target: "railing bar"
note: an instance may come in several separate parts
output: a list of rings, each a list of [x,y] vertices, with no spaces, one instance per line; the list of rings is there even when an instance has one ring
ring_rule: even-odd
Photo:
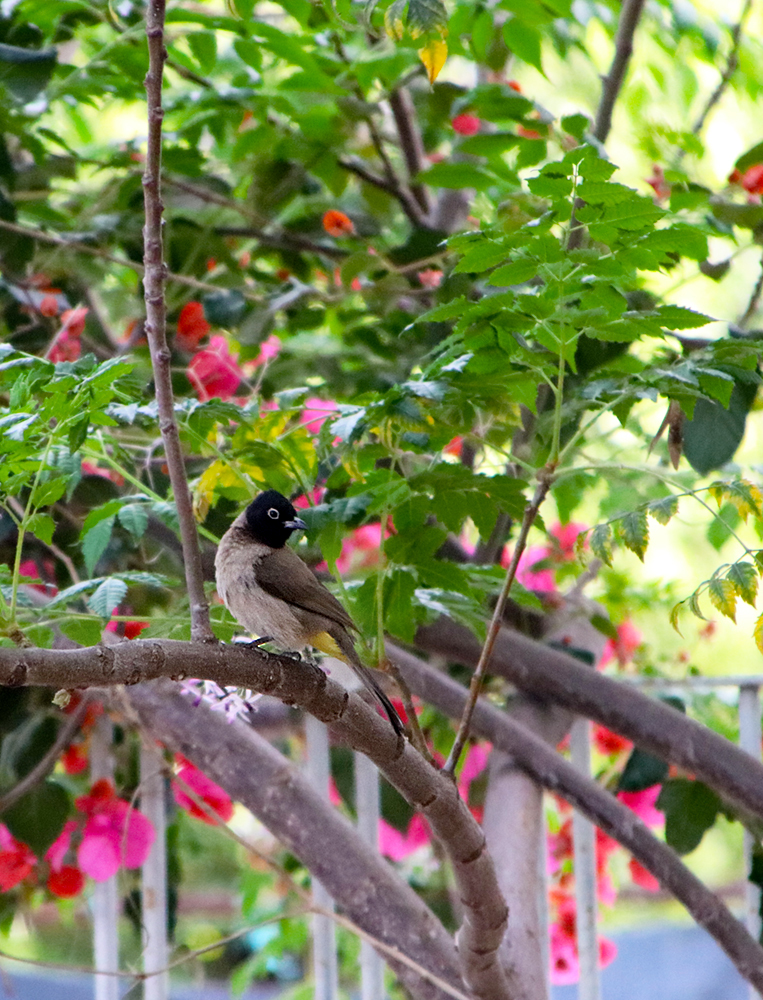
[[[611,678],[623,683],[639,687],[670,688],[715,688],[730,687],[763,686],[763,675],[751,675],[703,676],[692,676],[674,680],[666,678],[642,676],[615,676]]]
[[[167,913],[168,904],[166,842],[166,793],[161,752],[157,747],[141,745],[140,758],[140,774],[141,778],[140,799],[141,810],[153,825],[156,837],[148,857],[141,870],[141,905],[143,948],[143,969],[148,976],[143,985],[143,1000],[169,1000],[168,952]]]
[[[336,1000],[338,987],[338,975],[335,924],[329,917],[316,913],[313,917],[314,1000]],[[328,800],[329,796],[330,764],[327,728],[312,716],[306,714],[305,723],[307,758],[307,772],[313,788]],[[315,903],[324,908],[333,909],[335,904],[328,892],[317,879],[312,878],[312,892]]]
[[[578,1000],[600,1000],[601,993],[599,971],[597,921],[598,916],[596,882],[595,826],[579,812],[573,811],[573,830],[577,939],[580,974],[578,989]],[[591,772],[590,723],[587,719],[578,716],[573,723],[570,735],[571,758],[574,765],[588,777]]]
[[[117,972],[119,968],[119,941],[118,934],[119,912],[119,898],[116,874],[109,879],[94,883],[92,899],[94,967],[97,971],[94,977],[94,1000],[119,1000],[119,977],[112,975],[98,975],[98,972]],[[106,778],[113,781],[113,758],[111,752],[113,725],[106,715],[101,715],[96,722],[91,738],[90,753],[91,775],[93,782]]]
[[[761,703],[759,686],[747,683],[740,687],[739,696],[739,746],[758,761],[761,757]],[[745,923],[750,934],[757,940],[761,931],[760,908],[761,896],[759,888],[750,881],[745,882],[745,898],[746,906]],[[745,828],[743,832],[743,844],[746,872],[750,873],[755,839]],[[750,1000],[759,1000],[760,994],[750,986]]]
[[[364,754],[354,753],[355,795],[359,835],[377,852],[378,850],[380,809],[380,793],[378,772],[374,764]],[[371,943],[363,939],[361,943],[360,961],[361,969],[361,1000],[381,1000],[385,996],[384,985],[384,962]]]
[[[545,983],[545,997],[551,997],[550,964],[550,913],[548,895],[548,857],[547,828],[545,808],[542,808],[540,817],[537,858],[538,869],[537,876],[538,896],[537,900],[540,935],[540,951]]]

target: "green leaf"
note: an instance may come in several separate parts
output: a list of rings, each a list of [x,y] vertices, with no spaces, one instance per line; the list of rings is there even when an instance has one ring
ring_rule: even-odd
[[[608,566],[612,566],[612,532],[610,524],[603,524],[598,526],[591,532],[590,539],[591,550],[595,556]]]
[[[675,305],[663,305],[657,308],[660,323],[665,327],[671,329],[692,329],[701,327],[713,321],[712,318],[696,311]]]
[[[735,621],[737,594],[735,584],[729,579],[723,579],[715,577],[710,582],[708,586],[708,592],[711,603],[720,613],[734,621]]]
[[[96,645],[101,641],[103,634],[103,621],[99,618],[78,618],[64,621],[59,625],[60,629],[68,638],[82,646],[88,647]]]
[[[538,31],[517,17],[512,17],[504,23],[503,34],[506,44],[513,53],[525,62],[535,67],[539,72],[543,73],[541,58],[541,37]]]
[[[617,790],[631,792],[642,791],[657,784],[662,784],[668,775],[669,767],[666,762],[647,753],[636,747],[632,751],[618,782]]]
[[[639,557],[642,562],[648,545],[649,533],[646,512],[642,510],[629,513],[621,521],[621,536],[625,545]]]
[[[96,565],[105,552],[110,540],[115,518],[114,514],[100,521],[83,536],[82,543],[82,551],[88,573],[91,575]]]
[[[519,259],[496,269],[491,275],[487,282],[492,285],[507,286],[519,284],[528,281],[536,276],[539,265],[537,261],[523,259]]]
[[[42,513],[37,513],[30,518],[26,530],[45,543],[50,544],[56,527],[56,523],[50,515]]]
[[[648,504],[646,509],[648,514],[655,518],[661,525],[667,525],[673,516],[677,513],[678,507],[678,499],[674,496],[669,496],[658,500],[652,501]]]
[[[755,608],[758,586],[757,570],[753,564],[742,560],[732,565],[727,574],[727,579],[733,586],[736,593],[743,601]]]
[[[668,844],[680,854],[686,854],[692,851],[698,846],[707,830],[714,824],[721,805],[720,798],[703,783],[682,779],[671,779],[664,784],[656,805],[666,816],[665,837]]]
[[[246,310],[246,301],[242,293],[237,289],[227,289],[206,294],[203,298],[204,315],[208,322],[215,326],[230,329],[238,325]]]
[[[386,629],[394,635],[406,642],[412,642],[414,637],[417,623],[415,613],[414,592],[416,588],[416,579],[410,571],[396,567],[384,580],[384,619]]]
[[[748,414],[756,397],[756,387],[737,382],[732,391],[728,408],[724,408],[720,403],[700,398],[696,402],[692,419],[685,420],[683,430],[684,446],[683,451],[687,460],[696,471],[703,475],[724,465],[732,459],[743,438]]]
[[[37,50],[1,43],[0,48],[0,80],[15,98],[24,103],[31,102],[48,84],[57,61],[57,48]]]
[[[58,501],[65,494],[67,487],[67,479],[62,476],[57,476],[45,482],[38,483],[33,493],[32,502],[33,507],[37,508],[50,505]]]
[[[123,580],[113,577],[107,577],[98,587],[88,601],[89,608],[96,614],[105,619],[109,619],[124,598],[128,589],[127,585]]]
[[[409,0],[407,19],[407,25],[412,38],[416,38],[423,34],[435,33],[441,35],[445,32],[448,21],[448,13],[441,0]]]
[[[69,796],[62,786],[53,780],[49,779],[35,786],[12,806],[3,813],[3,820],[15,838],[26,844],[40,859],[60,834],[68,817],[70,806]]]
[[[205,74],[211,73],[215,68],[217,57],[217,50],[216,37],[214,32],[194,32],[186,36],[189,47],[199,65],[201,72]]]
[[[148,525],[148,514],[143,504],[133,503],[121,507],[117,515],[119,522],[131,535],[136,542],[143,536]]]
[[[483,168],[469,162],[439,162],[421,173],[417,178],[420,182],[431,186],[459,190],[463,188],[472,188],[481,191],[496,183],[497,178]]]

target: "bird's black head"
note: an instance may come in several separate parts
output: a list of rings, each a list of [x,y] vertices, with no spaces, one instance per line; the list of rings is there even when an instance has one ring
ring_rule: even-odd
[[[268,490],[258,495],[246,509],[246,522],[250,532],[256,540],[274,548],[282,548],[295,530],[306,530],[306,524],[296,516],[296,510],[287,498],[275,490]]]

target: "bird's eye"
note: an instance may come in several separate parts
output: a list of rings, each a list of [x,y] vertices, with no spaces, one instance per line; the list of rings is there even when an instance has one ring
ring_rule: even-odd
[[[270,508],[267,512],[268,517],[272,519],[279,519],[280,515],[278,510],[274,508]]]

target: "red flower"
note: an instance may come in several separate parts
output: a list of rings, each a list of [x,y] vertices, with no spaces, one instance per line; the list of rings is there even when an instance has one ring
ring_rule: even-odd
[[[81,346],[80,337],[84,329],[85,319],[88,312],[88,307],[77,307],[77,308],[64,311],[61,315],[62,325],[51,346],[47,353],[47,358],[54,363],[65,361],[73,361],[79,359],[81,352]]]
[[[655,163],[652,174],[645,182],[650,185],[655,192],[656,199],[659,200],[669,197],[671,193],[671,185],[666,182],[663,168]]]
[[[138,637],[143,630],[149,627],[149,622],[131,621],[133,622],[126,622],[124,626],[124,635],[126,639],[133,639]]]
[[[220,819],[224,823],[228,822],[233,814],[233,802],[225,791],[190,762],[181,757],[182,765],[178,773],[178,778],[194,792]],[[215,820],[203,809],[196,802],[181,785],[173,783],[173,793],[177,804],[194,816],[211,825],[216,825]]]
[[[216,397],[225,400],[231,399],[237,391],[245,376],[236,359],[230,352],[225,337],[221,335],[211,337],[209,347],[197,352],[192,359],[187,370],[188,377],[202,402]]]
[[[73,775],[82,773],[88,767],[88,756],[84,744],[80,743],[73,743],[62,754],[60,760],[66,774]]]
[[[625,738],[601,725],[595,725],[593,732],[594,741],[600,753],[610,756],[621,753],[632,748],[633,745],[631,741]]]
[[[508,85],[511,89],[518,93],[522,93],[522,89],[519,83],[515,80],[509,80]]]
[[[481,127],[481,120],[477,117],[468,113],[462,113],[453,118],[451,124],[454,130],[459,134],[465,136],[472,136],[478,133]]]
[[[64,865],[57,871],[51,871],[47,881],[47,888],[52,894],[62,898],[71,898],[80,894],[84,887],[85,879],[80,869],[72,865]]]
[[[520,124],[517,127],[517,135],[518,135],[527,139],[541,139],[542,137],[538,131],[526,128],[526,127]]]
[[[635,652],[643,642],[643,637],[639,629],[631,621],[626,621],[617,626],[617,640],[608,639],[599,664],[600,668],[616,658],[621,667],[631,661]]]
[[[200,341],[209,333],[211,326],[205,318],[202,302],[190,301],[184,306],[178,318],[176,342],[181,349],[191,352],[196,350]]]
[[[52,294],[46,294],[43,298],[39,306],[39,311],[43,316],[50,317],[58,315],[59,307],[56,296]]]
[[[5,825],[0,824],[0,892],[7,892],[25,879],[34,869],[37,859],[27,845],[15,839]]]
[[[344,213],[340,211],[331,209],[324,214],[322,222],[324,230],[332,237],[340,237],[354,234],[355,228],[351,219]]]
[[[741,184],[744,189],[750,193],[757,194],[763,193],[763,162],[752,166],[745,171],[741,179]]]

